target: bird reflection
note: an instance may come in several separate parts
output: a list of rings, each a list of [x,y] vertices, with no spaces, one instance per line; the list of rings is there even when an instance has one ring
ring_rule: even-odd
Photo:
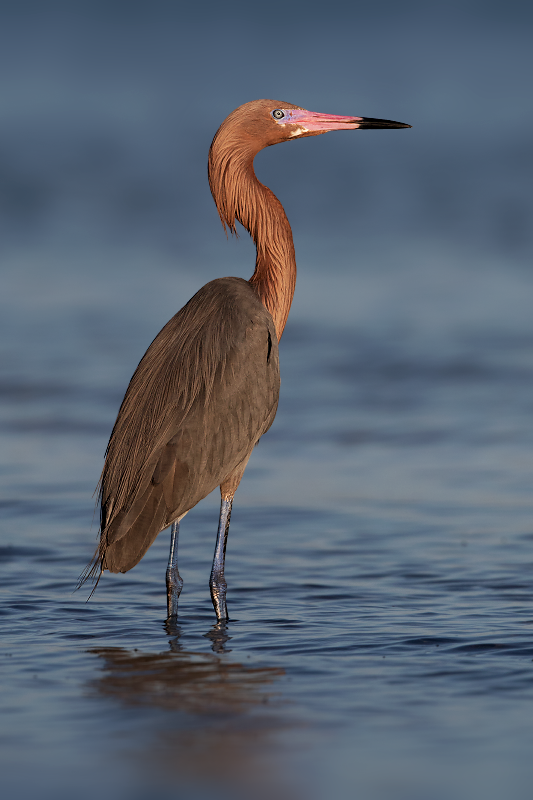
[[[180,643],[172,639],[170,652],[156,654],[131,651],[121,648],[103,648],[90,651],[104,659],[103,674],[92,685],[101,695],[112,696],[128,704],[145,704],[197,714],[208,715],[222,712],[241,713],[248,707],[268,703],[273,695],[266,689],[285,672],[281,669],[270,667],[247,667],[242,664],[222,659],[213,654],[188,652],[178,649]],[[225,636],[219,640],[215,639],[214,647],[223,647],[222,642]]]
[[[218,624],[206,635],[212,642],[213,653],[186,651],[180,644],[179,626],[166,630],[171,635],[169,652],[151,653],[115,647],[90,650],[103,661],[101,675],[89,684],[90,693],[131,706],[164,709],[167,713],[150,717],[150,722],[143,722],[143,736],[147,733],[152,743],[139,749],[139,741],[132,739],[132,754],[138,767],[145,771],[155,771],[159,779],[171,769],[172,775],[178,774],[193,785],[229,789],[234,797],[246,796],[283,798],[294,797],[294,789],[288,790],[273,764],[276,760],[276,735],[293,725],[281,714],[282,702],[273,685],[285,674],[281,668],[249,666],[229,659],[223,654],[229,635],[225,624]]]
[[[204,638],[210,639],[212,643],[212,651],[220,655],[229,653],[232,650],[226,646],[227,642],[232,638],[229,634],[226,621],[221,621],[214,625],[208,633],[204,634]],[[165,621],[164,626],[166,633],[170,636],[169,643],[170,650],[173,652],[178,652],[182,650],[180,639],[182,632],[181,626],[177,625],[177,618],[170,618]]]
[[[205,634],[205,638],[211,639],[213,652],[220,654],[231,652],[231,648],[226,647],[227,642],[232,638],[229,634],[227,629],[227,625],[225,621],[221,621],[214,625],[208,633]]]

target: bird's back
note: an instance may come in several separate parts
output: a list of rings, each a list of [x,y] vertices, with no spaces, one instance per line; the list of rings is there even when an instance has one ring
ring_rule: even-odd
[[[276,412],[279,393],[278,343],[272,318],[249,283],[239,278],[221,278],[206,284],[166,325],[151,344],[133,376],[120,409],[109,443],[101,479],[101,539],[95,565],[114,572],[130,570],[140,560],[161,530],[183,515],[220,484],[246,459],[262,434],[270,427]]]

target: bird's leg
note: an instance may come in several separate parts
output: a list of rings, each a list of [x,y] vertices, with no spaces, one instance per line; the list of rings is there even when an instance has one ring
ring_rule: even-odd
[[[218,532],[209,584],[213,604],[218,622],[228,620],[226,597],[227,584],[224,575],[224,568],[226,547],[229,529],[233,498],[233,496],[225,498],[222,496],[221,503]]]
[[[167,609],[168,619],[176,618],[178,613],[178,601],[183,585],[183,581],[179,574],[178,567],[178,548],[179,526],[179,521],[175,521],[172,525],[171,530],[171,538],[169,559],[166,574],[167,598]]]
[[[213,604],[219,623],[229,619],[227,611],[226,600],[227,584],[224,575],[225,556],[233,499],[251,454],[250,452],[245,458],[224,481],[220,486],[221,498],[220,517],[214,556],[209,584]]]

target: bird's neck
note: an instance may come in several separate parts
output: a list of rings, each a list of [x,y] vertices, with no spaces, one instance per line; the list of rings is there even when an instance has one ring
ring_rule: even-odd
[[[296,262],[291,228],[282,205],[273,193],[257,179],[253,167],[253,154],[229,148],[216,148],[216,137],[209,154],[209,179],[212,193],[224,226],[235,232],[235,220],[239,221],[249,232],[256,246],[257,252],[255,270],[250,282],[257,292],[263,304],[272,315],[279,341],[285,326],[294,294],[296,279]]]
[[[291,228],[282,205],[270,189],[259,182],[253,173],[256,196],[254,214],[247,214],[244,209],[243,219],[238,219],[250,233],[256,245],[257,252],[255,270],[250,282],[257,291],[263,304],[272,315],[279,341],[285,326],[294,295],[296,279],[296,266],[295,253]]]

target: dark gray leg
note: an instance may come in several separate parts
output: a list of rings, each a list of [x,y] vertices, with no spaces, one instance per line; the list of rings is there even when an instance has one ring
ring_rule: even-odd
[[[178,601],[183,585],[183,581],[179,575],[178,566],[178,550],[179,522],[177,521],[172,524],[171,531],[170,554],[166,574],[167,596],[167,609],[168,619],[177,617],[178,613]]]
[[[233,497],[221,499],[221,503],[219,523],[216,545],[209,584],[210,588],[213,605],[219,622],[227,620],[228,616],[226,602],[226,595],[227,585],[224,575],[224,566],[227,541],[232,507]]]

